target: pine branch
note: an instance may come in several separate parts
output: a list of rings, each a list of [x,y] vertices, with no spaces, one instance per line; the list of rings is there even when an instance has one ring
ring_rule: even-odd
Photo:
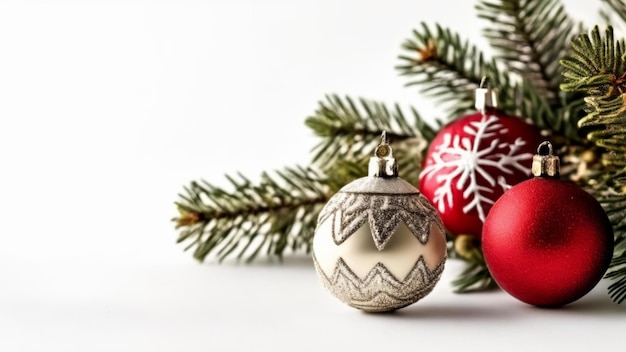
[[[422,160],[426,150],[428,142],[436,135],[436,129],[423,120],[415,109],[411,109],[408,117],[397,104],[390,108],[381,103],[363,99],[354,100],[348,97],[342,98],[336,95],[331,95],[326,97],[325,101],[320,102],[315,114],[307,118],[305,123],[318,136],[322,138],[320,142],[314,149],[313,162],[326,172],[331,173],[344,168],[350,164],[352,171],[362,171],[358,177],[366,176],[367,163],[379,141],[382,131],[386,131],[387,138],[394,146],[394,155],[401,166],[399,175],[409,182],[416,183]],[[348,181],[346,175],[336,175],[342,180]],[[353,172],[348,176],[356,176]]]
[[[232,255],[239,259],[246,257],[249,262],[264,248],[268,256],[280,257],[286,249],[310,251],[318,213],[329,198],[345,184],[367,174],[367,163],[378,141],[380,134],[385,131],[390,141],[394,141],[394,155],[402,165],[401,174],[407,181],[416,183],[427,142],[435,136],[435,129],[426,123],[415,110],[411,110],[413,121],[412,125],[397,104],[392,111],[382,104],[361,99],[358,104],[349,98],[342,99],[336,96],[328,96],[314,116],[308,118],[305,123],[324,139],[318,146],[315,160],[326,176],[312,170],[300,168],[277,171],[274,177],[264,172],[260,183],[254,184],[242,174],[237,177],[226,176],[233,190],[226,190],[203,181],[191,183],[180,196],[181,200],[176,204],[181,214],[173,220],[181,231],[178,242],[189,242],[188,248],[195,248],[194,257],[202,261],[213,252],[220,261]]]
[[[603,2],[607,4],[610,9],[612,14],[618,15],[620,19],[624,22],[626,22],[626,3],[622,0],[603,0]],[[608,18],[604,19],[607,20],[607,24],[608,22]]]
[[[303,250],[309,254],[318,213],[330,197],[331,193],[323,177],[315,170],[298,167],[277,171],[273,176],[263,172],[260,182],[255,184],[241,174],[236,177],[226,176],[233,190],[228,190],[212,185],[205,181],[191,182],[176,204],[180,214],[173,220],[180,231],[178,243],[189,242],[186,249],[195,248],[194,257],[202,262],[209,254],[214,253],[220,262],[233,254],[239,260],[245,257],[248,262],[264,249],[268,256],[280,258],[286,249],[294,251]]]
[[[488,77],[491,86],[498,89],[499,108],[505,113],[530,119],[537,126],[549,131],[555,136],[562,139],[579,139],[576,124],[584,105],[581,94],[564,95],[557,102],[552,102],[534,86],[532,81],[521,80],[518,74],[500,68],[497,61],[486,61],[482,53],[466,40],[461,40],[460,35],[436,25],[434,31],[423,22],[421,28],[413,31],[413,37],[405,41],[402,48],[406,53],[398,57],[403,63],[395,67],[404,76],[411,77],[406,86],[418,85],[424,87],[419,91],[429,97],[433,97],[437,103],[450,106],[450,119],[473,110],[475,99],[474,92],[484,76]]]
[[[609,100],[602,97],[589,96],[585,99],[591,111],[587,116],[579,121],[580,128],[587,131],[587,138],[592,141],[598,146],[608,151],[603,156],[603,160],[605,164],[622,168],[626,167],[626,110],[625,101],[626,95],[619,95],[614,98]]]
[[[587,134],[587,139],[610,152],[604,155],[605,163],[612,166],[626,167],[626,106],[624,102],[626,90],[626,62],[623,57],[625,45],[624,40],[615,41],[612,27],[607,27],[603,38],[597,26],[592,30],[590,35],[583,34],[571,42],[573,51],[570,56],[563,58],[560,62],[566,69],[563,74],[565,79],[560,88],[565,91],[578,91],[588,95],[585,99],[588,114],[578,122],[579,129]]]
[[[615,247],[611,265],[605,277],[615,281],[609,288],[609,292],[613,300],[621,304],[626,298],[626,222],[625,217],[626,209],[626,63],[623,56],[625,45],[623,40],[616,41],[613,36],[613,28],[608,26],[603,37],[596,25],[589,34],[583,34],[571,42],[573,53],[559,61],[565,69],[564,73],[565,81],[561,86],[561,90],[583,92],[586,96],[585,101],[588,114],[578,122],[579,128],[586,133],[587,138],[603,151],[603,162],[597,165],[602,168],[596,179],[592,180],[587,187],[602,204],[612,224],[615,237]]]
[[[531,83],[539,93],[552,102],[558,99],[562,68],[558,65],[558,60],[570,51],[569,43],[573,36],[574,24],[565,12],[564,8],[558,0],[493,0],[491,1],[480,1],[476,7],[479,17],[488,21],[489,26],[484,29],[483,33],[497,53],[495,58],[505,63],[507,69],[518,74],[526,81]]]
[[[452,283],[456,293],[465,293],[488,290],[497,287],[486,265],[479,241],[475,237],[468,235],[460,235],[453,239],[453,247],[448,250],[450,258],[457,258],[466,262],[465,268]]]
[[[626,202],[626,195],[612,195],[599,198],[613,226],[615,241],[615,246],[612,260],[609,268],[605,276],[606,279],[616,281],[608,287],[610,297],[617,303],[622,303],[626,298]],[[626,187],[626,177],[619,178],[622,187]],[[609,192],[614,194],[616,192]]]
[[[485,61],[483,53],[475,46],[470,44],[468,40],[462,40],[460,35],[437,24],[432,30],[426,23],[422,22],[420,29],[413,30],[413,37],[408,39],[402,44],[402,48],[405,53],[399,56],[401,63],[395,67],[402,75],[410,78],[405,86],[422,85],[420,93],[435,99],[435,103],[449,105],[451,106],[451,115],[456,115],[472,109],[474,102],[473,92],[483,76],[487,75],[493,84],[498,84],[497,79],[500,75],[492,73],[496,66]]]
[[[606,27],[604,38],[600,32],[599,27],[595,25],[590,34],[583,33],[571,41],[572,53],[560,60],[560,64],[565,68],[563,75],[565,78],[564,83],[560,84],[560,89],[567,92],[576,91],[582,91],[591,96],[603,96],[610,98],[619,93],[623,92],[625,87],[624,76],[626,69],[626,65],[623,58],[625,44],[623,40],[615,40],[612,27]]]
[[[534,124],[551,132],[555,139],[571,140],[575,143],[582,143],[576,124],[578,120],[584,113],[584,95],[576,92],[561,93],[559,85],[562,79],[563,68],[559,65],[558,60],[571,52],[569,43],[573,37],[574,24],[558,0],[537,1],[533,0],[494,0],[490,1],[480,1],[476,7],[479,17],[488,21],[490,25],[482,31],[496,52],[495,59],[505,65],[506,69],[521,77],[521,99],[517,101],[522,116],[531,118]]]

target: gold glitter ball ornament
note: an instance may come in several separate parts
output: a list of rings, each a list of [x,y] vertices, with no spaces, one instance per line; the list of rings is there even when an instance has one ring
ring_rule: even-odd
[[[396,310],[412,304],[429,294],[441,277],[447,257],[446,239],[443,225],[435,209],[416,187],[398,177],[397,163],[383,133],[382,141],[369,163],[369,175],[349,183],[332,196],[320,213],[313,241],[313,258],[316,270],[325,288],[340,300],[351,306],[367,312],[384,312]]]

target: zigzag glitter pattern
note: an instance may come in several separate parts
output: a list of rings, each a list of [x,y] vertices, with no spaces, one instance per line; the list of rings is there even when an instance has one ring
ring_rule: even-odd
[[[325,287],[340,300],[353,307],[368,312],[383,312],[396,310],[417,302],[431,292],[440,278],[444,268],[446,259],[445,255],[435,269],[431,272],[421,256],[403,282],[399,280],[380,262],[370,270],[365,279],[361,280],[340,257],[331,278],[327,277],[321,269],[315,255],[313,255],[314,264]]]
[[[445,233],[442,223],[435,210],[424,196],[420,194],[381,194],[346,192],[340,192],[334,195],[320,213],[318,223],[320,224],[328,220],[332,221],[332,236],[336,245],[340,245],[360,228],[365,222],[369,223],[373,238],[378,250],[382,250],[396,230],[400,222],[404,222],[413,235],[424,245],[428,242],[431,224],[435,224],[441,232]],[[340,216],[339,221],[334,218]],[[335,227],[339,223],[339,228]]]

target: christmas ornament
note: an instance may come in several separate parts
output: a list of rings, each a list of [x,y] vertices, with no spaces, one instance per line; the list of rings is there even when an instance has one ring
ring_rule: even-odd
[[[594,288],[606,271],[611,260],[614,243],[612,227],[604,210],[595,198],[574,184],[559,179],[559,158],[552,153],[552,145],[545,141],[539,147],[533,159],[532,172],[536,177],[518,184],[506,192],[493,206],[484,223],[482,248],[487,266],[494,279],[502,289],[523,302],[538,306],[560,306],[576,301]]]
[[[541,140],[540,130],[519,118],[506,115],[497,109],[497,97],[495,89],[487,87],[485,77],[476,91],[475,105],[478,112],[459,118],[443,127],[429,146],[422,171],[419,177],[419,189],[431,202],[436,208],[447,230],[454,235],[466,234],[480,238],[484,221],[492,205],[508,188],[530,177],[530,166],[535,147]]]
[[[382,143],[375,149],[375,156],[370,159],[369,175],[349,183],[332,196],[320,213],[313,241],[313,258],[316,270],[323,284],[334,296],[351,306],[367,312],[381,312],[397,310],[416,302],[431,292],[441,276],[447,256],[446,241],[443,225],[432,205],[419,192],[415,187],[398,177],[397,164],[383,132]]]

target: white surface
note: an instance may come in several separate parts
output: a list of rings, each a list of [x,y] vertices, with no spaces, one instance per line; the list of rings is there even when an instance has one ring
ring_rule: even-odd
[[[609,302],[603,286],[566,310],[540,310],[525,306],[500,292],[461,296],[452,293],[449,283],[458,270],[452,261],[434,292],[416,305],[391,315],[365,315],[335,301],[320,285],[309,260],[289,257],[284,265],[260,262],[250,266],[198,264],[174,242],[177,235],[172,223],[176,195],[188,181],[203,178],[220,184],[225,173],[242,171],[250,176],[286,165],[306,164],[316,140],[303,123],[325,94],[336,93],[416,106],[427,117],[437,110],[424,101],[393,70],[401,43],[421,21],[436,22],[462,32],[481,46],[480,29],[484,24],[474,17],[471,1],[408,2],[404,1],[173,1],[0,1],[0,335],[0,351],[242,351],[341,350],[451,350],[515,350],[565,348],[582,351],[607,345],[618,351],[625,326],[624,309]],[[574,14],[586,16],[595,12],[595,2],[566,2]]]
[[[344,305],[323,289],[308,258],[291,258],[282,265],[258,263],[252,266],[225,265],[219,267],[189,263],[113,266],[96,268],[87,263],[67,263],[61,264],[1,262],[3,287],[0,304],[0,344],[3,351],[332,351],[422,350],[427,351],[569,351],[620,350],[623,344],[625,306],[616,306],[608,300],[604,288],[599,287],[589,295],[564,309],[548,310],[528,306],[499,291],[466,295],[452,294],[449,282],[458,272],[458,262],[449,262],[441,281],[431,294],[413,305],[392,314],[366,314]]]

